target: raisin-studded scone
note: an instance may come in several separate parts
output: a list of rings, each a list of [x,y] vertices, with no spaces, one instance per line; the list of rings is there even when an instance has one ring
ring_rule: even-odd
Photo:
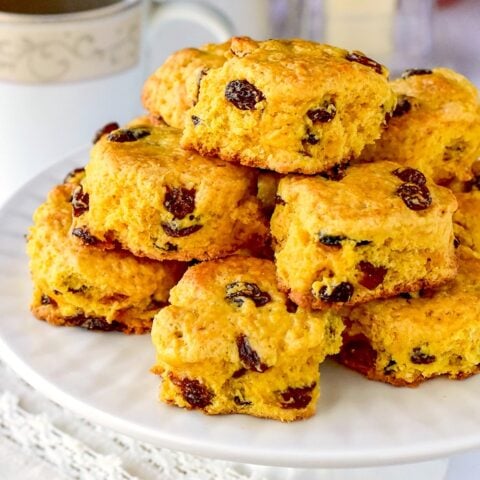
[[[455,276],[456,270],[452,217],[457,205],[454,195],[448,189],[436,185],[417,170],[400,166],[391,161],[351,166],[340,181],[329,180],[319,177],[288,176],[280,181],[277,197],[277,203],[271,222],[278,277],[281,289],[288,292],[292,300],[302,306],[310,306],[316,309],[334,305],[362,303],[377,298],[386,298],[400,293],[440,284]]]
[[[340,317],[330,309],[324,312],[312,312],[295,305],[277,289],[274,264],[270,261],[246,257],[233,256],[223,259],[202,263],[190,268],[169,296],[171,304],[156,316],[152,330],[152,339],[158,356],[153,371],[162,376],[161,401],[189,409],[198,409],[208,414],[240,413],[286,421],[291,421],[308,417],[314,414],[319,393],[319,365],[327,355],[339,351],[343,327]]]
[[[468,181],[472,176],[471,167],[480,154],[480,102],[477,89],[463,76],[447,68],[436,68],[432,70],[407,70],[402,78],[392,82],[392,87],[398,96],[398,104],[381,137],[375,144],[366,147],[362,154],[362,159],[370,161],[387,160],[397,161],[403,164],[420,170],[436,182],[442,184],[458,181]]]
[[[172,54],[147,80],[144,86],[142,94],[143,105],[152,116],[163,119],[168,125],[178,128],[183,128],[185,123],[185,114],[197,101],[200,83],[204,75],[212,68],[220,67],[226,61],[225,54],[230,49],[230,42],[220,44],[208,44],[198,48],[186,48]]]
[[[466,193],[457,193],[456,196],[458,203],[458,209],[454,215],[454,230],[457,244],[463,248],[461,249],[466,249],[474,256],[480,259],[480,191],[476,190]]]
[[[81,242],[101,248],[109,248],[118,244],[137,255],[159,260],[203,260],[227,254],[252,243],[261,243],[268,232],[256,193],[257,172],[240,166],[235,166],[217,159],[206,159],[196,153],[183,150],[179,145],[180,131],[165,125],[139,125],[136,119],[136,126],[117,130],[101,138],[94,146],[78,198],[83,206],[74,219],[72,233]]]
[[[460,260],[459,273],[454,280],[438,288],[424,291],[419,294],[380,301],[376,301],[354,307],[346,316],[346,328],[341,352],[337,357],[340,362],[372,379],[390,383],[397,386],[416,385],[425,380],[440,375],[445,375],[453,379],[461,379],[478,372],[480,363],[480,260],[470,258]]]
[[[186,123],[182,141],[183,146],[210,155],[216,155],[225,160],[284,173],[299,172],[310,174],[327,171],[358,156],[365,145],[379,137],[385,118],[395,107],[395,97],[387,81],[387,70],[381,65],[359,52],[350,52],[337,48],[302,40],[272,40],[257,42],[246,37],[233,37],[226,61],[221,67],[210,69],[201,79],[197,103],[187,112],[191,119]]]
[[[154,314],[163,306],[167,305],[169,291],[176,283],[186,268],[178,262],[161,262],[136,258],[125,251],[104,252],[86,247],[73,242],[69,233],[72,217],[71,197],[76,195],[79,186],[71,182],[82,174],[78,172],[67,179],[67,183],[57,186],[49,193],[47,201],[38,208],[34,215],[34,224],[29,233],[27,247],[34,290],[31,308],[36,317],[56,325],[67,325],[107,331],[115,330],[127,333],[143,333],[150,330]]]

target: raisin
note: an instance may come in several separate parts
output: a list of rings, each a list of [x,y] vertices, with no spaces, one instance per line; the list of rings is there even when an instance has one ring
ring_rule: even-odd
[[[320,140],[314,133],[309,132],[308,131],[306,135],[302,140],[302,144],[304,147],[308,144],[309,145],[313,145],[317,144]]]
[[[177,188],[175,187],[171,188],[167,186],[163,204],[167,211],[173,215],[177,219],[182,219],[195,210],[195,198],[196,190],[192,188],[193,189],[182,188],[184,187]]]
[[[423,352],[422,351],[420,347],[415,347],[412,351],[412,353],[410,357],[411,362],[418,365],[429,364],[435,362],[436,358],[434,355],[429,355]]]
[[[425,288],[427,287],[420,289],[419,294],[420,297],[423,298],[433,298],[435,295],[436,291],[432,288]]]
[[[197,126],[201,121],[200,117],[193,115],[191,117],[192,122],[194,126]]]
[[[459,140],[456,140],[456,141],[449,145],[445,147],[443,158],[443,161],[447,161],[454,160],[465,151],[467,147],[466,143]]]
[[[233,303],[238,306],[243,305],[245,298],[249,298],[254,302],[256,307],[262,307],[271,301],[271,297],[268,292],[261,291],[259,287],[255,283],[243,282],[234,282],[226,285],[226,293],[225,300]]]
[[[248,406],[252,404],[252,402],[248,401],[247,401],[243,399],[239,396],[234,396],[233,400],[236,405],[241,406]]]
[[[346,240],[350,240],[355,242],[355,247],[370,245],[373,241],[365,240],[361,240],[357,241],[346,238],[348,237],[343,236],[327,235],[323,235],[319,234],[319,242],[327,246],[335,248],[342,248],[342,242]]]
[[[74,217],[79,217],[84,213],[89,210],[89,194],[83,191],[82,185],[78,185],[73,192],[71,201],[73,214]]]
[[[124,143],[125,142],[133,142],[150,135],[150,130],[146,128],[142,128],[138,127],[140,128],[121,129],[114,131],[108,135],[107,139],[112,142]]]
[[[207,74],[209,70],[209,68],[202,68],[198,76],[197,81],[197,92],[195,100],[193,101],[193,105],[196,105],[198,101],[200,93],[200,91],[201,83],[203,79]],[[192,121],[194,117],[192,115]],[[196,125],[195,121],[194,124],[195,125]]]
[[[232,378],[233,378],[237,379],[242,377],[243,376],[247,373],[247,369],[242,367],[243,368],[241,368],[237,370],[232,374]]]
[[[465,190],[466,192],[470,192],[475,189],[478,190],[480,190],[480,176],[475,176],[473,179],[465,183]]]
[[[356,242],[355,246],[357,247],[370,245],[372,242],[373,241],[365,240],[359,240],[361,241],[356,241]]]
[[[81,167],[80,168],[76,168],[69,172],[65,177],[63,181],[63,183],[69,183],[79,174],[84,172],[85,170],[85,168]]]
[[[268,366],[260,361],[260,358],[257,352],[253,350],[248,340],[247,336],[243,335],[237,336],[236,340],[239,356],[244,366],[250,370],[255,371],[261,373],[265,372],[268,368]]]
[[[287,312],[292,313],[296,313],[298,308],[298,305],[291,300],[291,299],[287,297],[286,302],[286,306]]]
[[[360,333],[351,337],[344,335],[343,345],[338,356],[339,360],[346,365],[351,367],[365,375],[369,373],[375,366],[377,358],[377,353],[373,348],[369,340],[365,335]]]
[[[154,242],[154,247],[160,250],[166,251],[167,252],[178,251],[178,245],[176,245],[170,242],[167,242],[163,245],[158,245],[158,244]]]
[[[314,123],[327,123],[331,121],[335,118],[336,114],[336,104],[332,101],[326,101],[320,107],[313,109],[309,110],[307,113],[308,118]]]
[[[229,82],[225,90],[225,98],[237,108],[241,110],[253,110],[256,108],[256,104],[265,99],[264,94],[252,84],[246,80],[234,80]]]
[[[388,364],[384,367],[383,371],[384,375],[390,375],[394,373],[396,369],[397,362],[394,360],[389,360]]]
[[[195,379],[189,379],[187,378],[179,379],[171,374],[170,373],[169,377],[173,384],[180,388],[183,398],[188,404],[194,408],[204,408],[211,404],[214,396],[213,392],[199,381]]]
[[[42,294],[41,297],[41,305],[49,305],[56,306],[56,303],[54,299],[45,294]]]
[[[400,179],[404,182],[408,183],[412,183],[421,186],[426,184],[426,178],[422,172],[413,168],[407,167],[402,167],[390,172],[394,175]]]
[[[409,100],[406,96],[402,95],[398,97],[398,100],[397,105],[392,113],[392,117],[399,117],[404,115],[410,111],[412,106]]]
[[[401,76],[402,80],[416,75],[429,75],[433,73],[434,72],[430,69],[415,69],[411,68],[413,69],[408,69],[403,72]]]
[[[285,409],[302,409],[308,406],[312,399],[312,392],[316,386],[316,382],[311,383],[313,384],[307,386],[301,387],[289,387],[284,391],[280,393],[282,398],[281,407]]]
[[[412,295],[411,294],[407,292],[403,292],[398,295],[399,297],[407,300],[412,299]]]
[[[348,238],[344,236],[328,235],[320,235],[319,238],[319,242],[324,245],[330,247],[338,249],[342,248],[342,241],[346,240]]]
[[[457,249],[460,245],[460,240],[456,237],[454,237],[453,244],[455,249]]]
[[[106,321],[105,317],[93,317],[87,316],[83,314],[79,314],[71,317],[66,317],[67,324],[76,326],[90,330],[109,331],[120,331],[124,330],[124,326],[118,322],[114,321],[110,323]]]
[[[382,74],[383,72],[382,65],[374,60],[366,56],[362,52],[356,51],[348,53],[345,58],[349,61],[355,62],[374,69],[375,72]]]
[[[98,238],[90,234],[89,230],[85,227],[77,227],[72,229],[72,235],[80,239],[86,245],[92,246],[97,244],[101,241]]]
[[[147,307],[147,310],[159,310],[169,305],[168,302],[163,301],[152,298],[150,301],[150,302]]]
[[[70,287],[66,290],[70,293],[78,294],[80,293],[84,293],[89,288],[85,285],[83,285],[78,288]]]
[[[379,286],[384,280],[386,274],[388,269],[382,266],[375,266],[371,263],[367,261],[360,261],[357,267],[363,274],[362,278],[359,280],[359,284],[370,290],[372,290]]]
[[[167,235],[175,238],[184,237],[192,234],[200,230],[203,226],[199,224],[190,226],[189,227],[181,228],[174,224],[162,223],[161,226],[164,231]]]
[[[349,167],[349,163],[341,163],[343,164],[338,164],[334,165],[331,169],[325,172],[320,173],[319,176],[328,180],[336,181],[340,181],[341,180],[345,177],[347,168]]]
[[[278,205],[286,205],[286,203],[279,195],[275,195],[275,204]]]
[[[404,183],[398,187],[396,193],[403,201],[408,208],[412,210],[417,211],[423,210],[429,207],[432,203],[432,199],[428,188],[424,185],[419,185],[411,183]]]
[[[354,291],[354,288],[352,284],[348,282],[342,282],[334,287],[330,294],[327,293],[328,289],[326,286],[322,286],[319,291],[318,296],[321,301],[329,303],[340,302],[348,302],[352,296]]]
[[[95,133],[94,137],[92,141],[93,144],[97,143],[103,136],[109,134],[115,130],[119,129],[119,124],[115,122],[110,122],[105,125]]]

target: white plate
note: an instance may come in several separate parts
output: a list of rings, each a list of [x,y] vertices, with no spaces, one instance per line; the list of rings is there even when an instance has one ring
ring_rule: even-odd
[[[438,378],[415,389],[401,389],[370,381],[333,363],[322,366],[321,394],[316,417],[290,425],[238,415],[209,417],[199,413],[167,406],[157,402],[158,379],[148,372],[155,356],[148,335],[137,337],[114,333],[98,333],[75,328],[57,328],[34,319],[28,309],[31,287],[29,278],[24,236],[30,224],[33,211],[43,201],[49,189],[61,180],[72,168],[84,165],[89,155],[85,150],[64,160],[29,182],[6,203],[0,214],[0,352],[15,370],[36,388],[57,402],[96,422],[156,445],[207,456],[241,462],[294,467],[353,467],[421,461],[480,446],[480,377],[456,382]]]

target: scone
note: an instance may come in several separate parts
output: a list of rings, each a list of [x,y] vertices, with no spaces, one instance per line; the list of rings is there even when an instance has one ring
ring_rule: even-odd
[[[159,260],[203,260],[227,254],[252,243],[262,243],[268,232],[256,193],[257,172],[214,159],[206,159],[195,153],[183,150],[179,145],[180,131],[165,125],[139,125],[137,119],[134,126],[117,130],[101,138],[93,148],[81,189],[81,197],[87,200],[74,218],[72,233],[80,242],[106,249],[120,246],[137,255]]]
[[[240,413],[286,421],[291,421],[308,417],[314,414],[319,393],[319,365],[327,355],[339,351],[343,327],[340,317],[331,310],[323,312],[311,312],[295,305],[276,287],[274,264],[270,261],[246,257],[233,256],[224,259],[202,263],[190,268],[170,295],[170,306],[162,310],[155,318],[152,330],[152,339],[158,356],[153,371],[163,377],[160,396],[162,401],[181,407],[200,410],[208,414]]]
[[[162,118],[167,124],[176,128],[184,128],[185,114],[197,101],[200,83],[208,71],[212,68],[220,67],[226,61],[225,54],[229,49],[230,42],[222,44],[207,44],[200,48],[186,48],[172,54],[147,80],[143,88],[142,97],[143,105],[153,118]]]
[[[360,157],[367,161],[390,160],[418,169],[438,183],[446,185],[452,182],[463,182],[472,178],[472,165],[480,154],[480,103],[477,89],[463,76],[447,68],[436,68],[432,70],[411,70],[406,72],[402,78],[392,82],[392,87],[398,96],[398,104],[380,139],[372,145],[367,146]]]
[[[220,67],[210,69],[201,80],[197,102],[188,112],[190,119],[186,124],[181,145],[209,155],[217,155],[224,160],[284,173],[299,172],[310,174],[331,171],[335,166],[344,164],[359,155],[364,146],[379,137],[385,118],[395,107],[395,97],[387,81],[388,72],[383,66],[359,52],[350,52],[337,48],[303,40],[272,40],[257,42],[246,37],[233,37],[225,63]]]
[[[453,379],[461,379],[478,372],[480,363],[480,260],[471,258],[460,260],[459,273],[455,280],[437,289],[423,291],[416,295],[373,302],[355,307],[345,316],[346,328],[341,352],[337,357],[340,362],[370,378],[400,386],[409,385],[414,386],[429,378],[441,375],[445,375]]]
[[[167,303],[170,288],[174,286],[186,268],[178,262],[161,262],[136,258],[124,251],[103,252],[74,243],[69,234],[72,217],[71,199],[79,191],[76,182],[82,174],[80,170],[67,178],[67,183],[55,187],[49,194],[46,202],[37,209],[34,215],[34,224],[28,235],[27,251],[30,257],[30,267],[34,290],[31,308],[36,317],[56,325],[67,325],[107,331],[116,330],[128,333],[143,333],[150,330],[154,314]]]
[[[436,185],[419,171],[390,162],[380,162],[350,167],[339,182],[318,177],[289,176],[280,180],[277,197],[277,203],[271,222],[278,278],[282,290],[289,292],[290,298],[299,305],[316,309],[345,304],[352,305],[440,284],[453,277],[456,271],[452,217],[457,205],[454,195],[448,189]]]
[[[457,193],[456,196],[458,203],[458,209],[454,215],[454,232],[457,245],[469,251],[471,255],[480,259],[480,191],[476,190],[466,193]]]

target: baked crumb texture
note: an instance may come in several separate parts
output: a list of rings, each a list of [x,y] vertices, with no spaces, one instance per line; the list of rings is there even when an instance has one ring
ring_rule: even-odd
[[[309,417],[314,414],[319,393],[319,365],[326,356],[339,351],[343,326],[340,316],[332,310],[312,312],[296,305],[277,289],[273,262],[249,257],[232,256],[224,259],[202,263],[190,268],[171,293],[170,300],[171,305],[159,312],[154,321],[152,339],[158,356],[153,371],[163,377],[160,395],[162,401],[189,409],[198,409],[208,414],[240,413],[286,421]]]

